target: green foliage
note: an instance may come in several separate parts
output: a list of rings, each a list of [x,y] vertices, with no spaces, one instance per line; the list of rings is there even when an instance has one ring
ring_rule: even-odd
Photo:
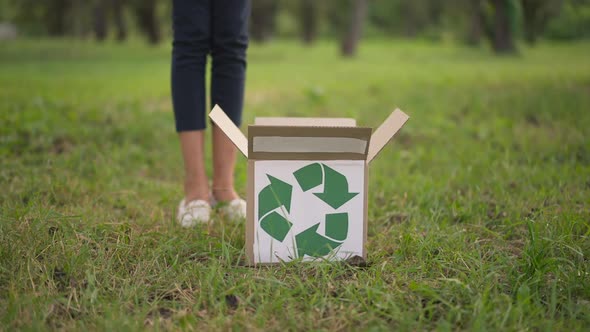
[[[453,10],[456,1],[449,1],[445,3],[434,0],[413,1],[393,0],[377,0],[371,2],[370,11],[370,22],[386,34],[412,37],[424,34],[430,34],[435,27],[440,28],[445,12],[445,8]]]
[[[364,35],[370,38],[395,37],[425,38],[431,40],[449,39],[463,40],[470,32],[475,0],[412,0],[370,0],[369,5],[369,13]],[[6,20],[17,24],[23,36],[68,36],[87,37],[91,35],[93,30],[93,9],[97,1],[51,0],[42,1],[30,0],[0,0],[0,20]],[[510,4],[510,21],[513,29],[519,36],[523,36],[523,31],[529,34],[526,38],[536,39],[537,36],[565,40],[588,38],[590,29],[590,3],[586,0],[508,0]],[[272,37],[291,39],[300,39],[303,21],[300,1],[259,0],[253,2],[253,11],[257,14],[252,16],[251,27],[253,40],[268,40]],[[338,39],[350,23],[351,0],[325,0],[315,2],[313,7],[317,16],[319,37]],[[137,34],[149,32],[142,15],[142,7],[153,2],[137,0],[121,0],[126,13],[126,21],[132,21],[133,15],[137,24],[128,24],[131,33]],[[171,22],[171,1],[152,0],[155,5],[155,23],[164,36],[170,36]],[[486,19],[484,30],[490,30],[492,10],[488,0],[482,0]],[[522,9],[524,1],[528,2],[534,9],[527,25]],[[107,25],[114,29],[113,14],[111,10],[107,14]],[[114,0],[101,0],[112,4]]]
[[[579,3],[571,1],[567,1],[562,10],[560,15],[549,22],[546,33],[547,38],[559,40],[570,40],[590,37],[590,2],[587,1]]]
[[[538,330],[580,331],[590,326],[590,235],[588,198],[590,194],[590,93],[590,45],[583,42],[563,45],[541,44],[533,49],[522,48],[519,58],[496,58],[481,50],[418,42],[367,41],[355,59],[340,59],[333,44],[321,40],[313,49],[282,41],[250,48],[245,123],[252,123],[255,116],[282,116],[355,117],[362,126],[376,127],[398,105],[412,118],[370,167],[368,267],[323,263],[252,268],[243,266],[244,225],[215,217],[215,224],[186,231],[174,221],[174,211],[182,193],[182,164],[171,112],[169,84],[170,46],[150,47],[131,41],[126,44],[34,40],[4,43],[0,51],[0,268],[0,329],[11,330],[292,330],[482,330],[493,331]],[[246,162],[241,157],[236,173],[238,190],[244,195]]]

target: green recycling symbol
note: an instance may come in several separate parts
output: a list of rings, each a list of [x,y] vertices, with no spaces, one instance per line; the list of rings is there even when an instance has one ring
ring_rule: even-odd
[[[266,173],[270,183],[258,193],[258,215],[261,228],[273,238],[278,241],[283,242],[294,224],[276,211],[280,208],[286,210],[285,215],[291,211],[292,185]],[[336,210],[359,194],[349,192],[348,181],[344,175],[322,163],[313,163],[296,170],[293,174],[303,192],[307,192],[319,186],[323,183],[324,187],[323,192],[312,192],[316,197],[331,207]],[[348,213],[332,213],[325,215],[325,235],[318,234],[319,222],[295,235],[295,241],[298,257],[308,256],[321,257],[327,255],[343,243],[348,236]]]

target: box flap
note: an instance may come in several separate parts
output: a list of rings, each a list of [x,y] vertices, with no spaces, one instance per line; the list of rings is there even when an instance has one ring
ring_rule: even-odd
[[[241,152],[248,159],[248,141],[244,134],[240,130],[226,114],[218,105],[215,105],[213,109],[209,114],[210,119],[218,126],[233,143]]]
[[[255,125],[278,126],[314,126],[337,127],[352,127],[356,126],[356,120],[351,118],[320,118],[298,117],[256,117],[255,120]]]
[[[367,162],[371,162],[377,155],[393,137],[408,120],[410,118],[407,114],[403,112],[398,108],[390,114],[388,118],[377,129],[371,138],[371,144],[369,147],[369,153],[367,157]]]
[[[371,137],[372,129],[360,127],[307,127],[285,126],[268,126],[250,125],[248,129],[248,154],[250,159],[265,160],[366,160],[369,149],[369,144]]]
[[[376,156],[383,148],[393,137],[405,123],[409,118],[405,113],[398,109],[396,109],[383,123],[374,133],[371,137],[371,141],[367,158],[367,162],[371,162]]]

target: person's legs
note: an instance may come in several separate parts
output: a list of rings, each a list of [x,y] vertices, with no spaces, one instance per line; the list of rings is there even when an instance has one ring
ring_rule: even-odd
[[[215,0],[212,4],[212,41],[211,45],[212,65],[211,100],[213,105],[218,104],[227,114],[238,127],[241,123],[244,94],[246,63],[246,52],[248,44],[248,19],[250,12],[250,0]],[[238,197],[234,189],[233,176],[236,158],[236,149],[231,142],[218,127],[213,126],[213,160],[214,164],[213,189],[213,194],[216,199],[222,201],[230,201]]]
[[[185,202],[189,202],[195,200],[200,200],[209,201],[209,188],[205,165],[204,162],[204,143],[205,139],[204,130],[200,130],[198,131],[187,131],[179,132],[182,154],[184,161],[184,165],[185,175],[184,184]]]
[[[204,164],[204,130],[206,126],[205,113],[206,98],[205,89],[205,72],[207,55],[210,49],[210,22],[211,9],[209,0],[173,0],[173,23],[174,35],[171,76],[173,105],[175,118],[176,129],[179,134],[185,169],[185,180],[184,187],[186,203],[195,200],[209,200],[209,195],[208,181]]]
[[[239,198],[234,188],[234,171],[236,159],[236,149],[233,144],[221,130],[220,128],[214,125],[213,128],[213,165],[214,171],[212,193],[216,200],[223,201],[230,201]]]

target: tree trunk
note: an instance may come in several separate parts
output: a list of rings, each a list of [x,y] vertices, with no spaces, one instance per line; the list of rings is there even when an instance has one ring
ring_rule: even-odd
[[[507,54],[516,52],[516,48],[514,43],[511,23],[511,16],[510,9],[511,11],[509,0],[491,0],[494,10],[494,21],[492,45],[495,52],[499,54]]]
[[[550,18],[559,14],[563,5],[564,0],[522,0],[521,3],[524,25],[524,35],[525,39],[530,45],[534,45],[546,26]]]
[[[417,16],[415,7],[415,3],[411,1],[402,1],[400,5],[401,18],[403,22],[403,28],[405,37],[410,38],[415,38],[418,32],[418,21],[416,18]]]
[[[127,26],[125,21],[124,12],[124,4],[125,6],[124,0],[112,0],[113,15],[115,26],[117,31],[116,38],[119,42],[125,41],[127,38]]]
[[[160,28],[156,13],[156,0],[140,0],[137,5],[136,9],[136,13],[140,29],[146,36],[151,44],[156,44],[161,41]]]
[[[73,36],[80,38],[85,38],[93,34],[94,27],[93,24],[88,24],[89,19],[89,15],[88,10],[86,3],[78,1],[72,1],[70,10],[71,16],[71,31]]]
[[[50,36],[65,36],[67,32],[67,17],[71,4],[69,0],[49,0],[47,8],[45,14],[45,24],[47,31]]]
[[[276,16],[278,12],[278,0],[253,0],[252,2],[251,17],[249,26],[250,28],[250,35],[255,42],[265,42],[270,40],[273,36],[275,32],[276,23]]]
[[[530,45],[535,44],[537,31],[536,30],[536,22],[538,10],[538,0],[522,0],[521,2],[524,24],[524,33],[525,39]]]
[[[481,41],[482,33],[484,29],[484,25],[485,19],[481,0],[468,0],[470,3],[470,14],[471,18],[470,23],[470,28],[469,32],[467,36],[467,44],[475,46],[479,45]]]
[[[312,44],[315,40],[317,36],[318,23],[317,6],[317,0],[301,0],[300,15],[300,19],[302,35],[302,39],[304,44],[308,45]]]
[[[428,7],[428,14],[429,20],[428,24],[433,25],[438,27],[440,25],[442,16],[443,14],[444,2],[439,0],[432,0],[427,3]]]
[[[347,31],[343,37],[341,44],[341,54],[346,57],[352,57],[356,55],[357,47],[362,33],[362,29],[368,9],[368,5],[367,0],[354,0],[354,3],[352,7],[352,11],[350,15],[350,25]]]
[[[95,38],[99,41],[104,41],[107,36],[107,4],[106,0],[96,0],[94,5],[93,12],[93,23]]]

